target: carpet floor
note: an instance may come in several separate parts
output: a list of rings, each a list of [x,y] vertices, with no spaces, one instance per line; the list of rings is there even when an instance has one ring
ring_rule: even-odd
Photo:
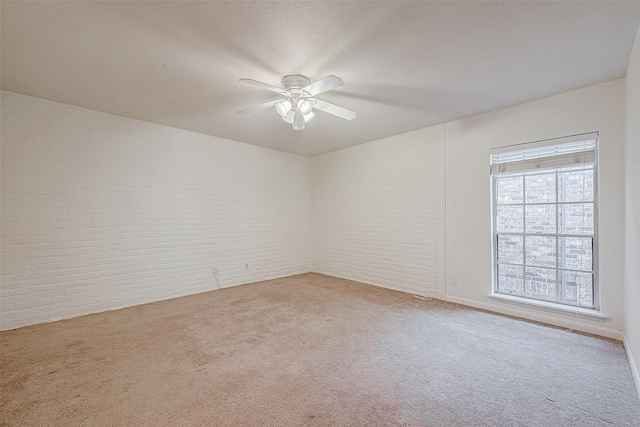
[[[436,300],[423,301],[402,293],[355,282],[309,273],[0,333],[1,424],[10,426],[71,425],[104,426],[556,426],[640,426],[640,401],[636,393],[624,349],[620,343],[479,311]]]

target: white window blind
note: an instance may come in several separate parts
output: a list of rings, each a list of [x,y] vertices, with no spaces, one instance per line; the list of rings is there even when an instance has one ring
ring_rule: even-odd
[[[490,162],[491,174],[527,171],[538,169],[556,168],[595,162],[598,133],[590,133],[569,137],[531,143],[518,145],[492,149],[490,153]]]

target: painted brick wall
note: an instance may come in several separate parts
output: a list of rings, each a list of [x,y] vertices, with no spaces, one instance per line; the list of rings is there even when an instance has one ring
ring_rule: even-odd
[[[444,163],[443,126],[441,125],[364,144],[312,158],[313,271],[417,294],[444,297]]]
[[[309,158],[56,103],[2,91],[1,252],[1,329],[6,329],[212,290],[219,286],[212,269],[217,268],[219,284],[224,287],[311,271]]]

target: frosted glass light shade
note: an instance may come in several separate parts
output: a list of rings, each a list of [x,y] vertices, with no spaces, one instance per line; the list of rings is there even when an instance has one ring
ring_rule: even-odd
[[[305,122],[308,122],[315,117],[315,114],[312,110],[310,113],[306,114],[303,115]]]
[[[294,111],[292,110],[290,110],[286,115],[281,118],[287,123],[292,124],[294,120]]]
[[[289,100],[281,100],[276,102],[276,109],[279,115],[283,117],[285,117],[291,110],[292,106]]]
[[[304,116],[308,115],[312,110],[312,106],[311,103],[306,100],[300,100],[298,103],[298,107],[300,111],[303,115]]]

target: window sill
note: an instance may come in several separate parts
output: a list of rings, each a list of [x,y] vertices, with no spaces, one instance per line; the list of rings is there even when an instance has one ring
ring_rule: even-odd
[[[527,299],[515,296],[496,293],[489,293],[487,297],[500,300],[523,305],[533,306],[558,311],[570,314],[576,314],[591,317],[602,319],[608,319],[609,317],[596,310],[566,306],[550,302]]]

